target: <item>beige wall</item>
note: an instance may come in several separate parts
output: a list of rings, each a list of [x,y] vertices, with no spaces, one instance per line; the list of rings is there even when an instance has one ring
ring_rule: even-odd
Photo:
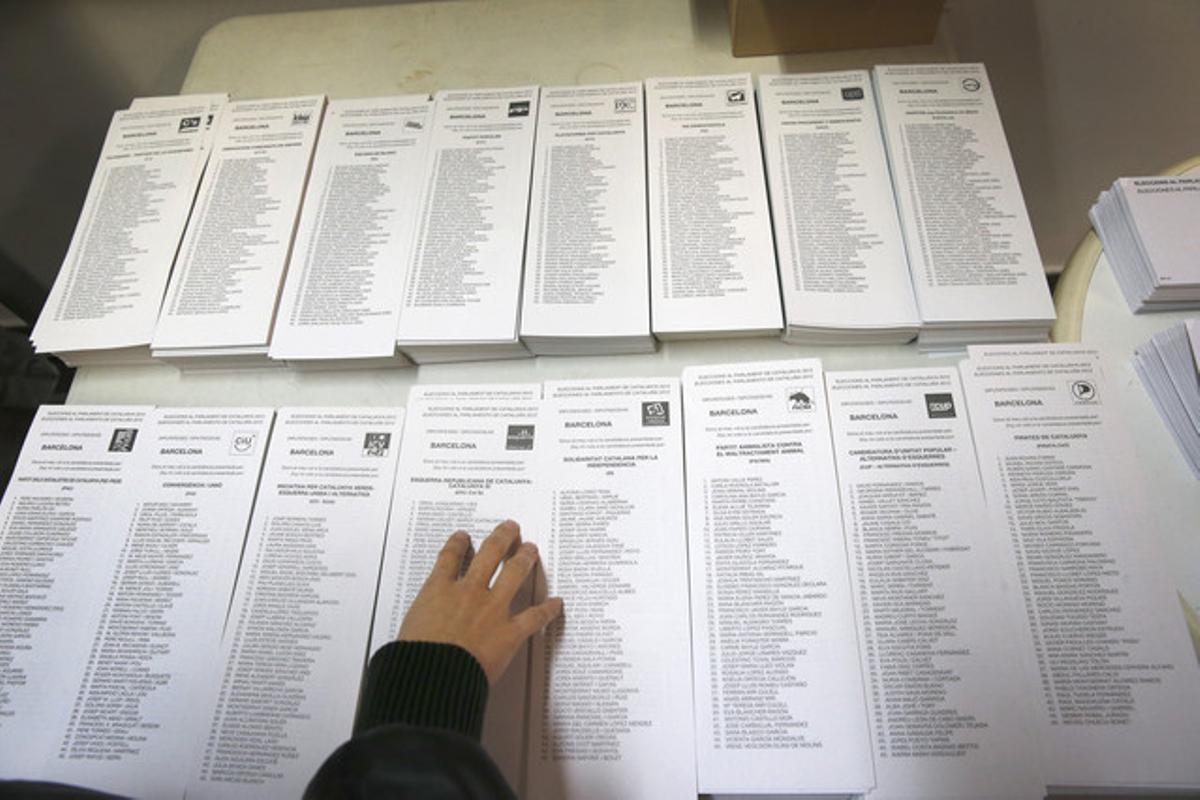
[[[1051,270],[1059,268],[1087,227],[1086,210],[1096,193],[1120,174],[1155,172],[1170,163],[1200,153],[1200,50],[1194,43],[1200,28],[1200,0],[948,0],[946,29],[962,60],[984,60],[989,66],[1044,259]],[[0,103],[5,119],[0,135],[0,248],[47,285],[53,280],[73,227],[110,114],[137,95],[176,92],[203,31],[222,19],[241,14],[368,3],[331,0],[20,0],[0,4]],[[719,6],[724,0],[691,0],[697,6]]]

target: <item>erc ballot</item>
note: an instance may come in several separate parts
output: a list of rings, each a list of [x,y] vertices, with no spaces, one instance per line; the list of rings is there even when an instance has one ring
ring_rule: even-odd
[[[784,341],[815,344],[909,342],[915,337],[920,326],[869,73],[864,71],[760,76],[760,111],[785,317]]]
[[[1099,352],[1085,346],[970,347],[968,360],[961,365],[993,532],[1003,549],[1004,578],[1021,591],[1011,613],[1019,622],[1045,782],[1050,790],[1127,789],[1200,789],[1200,670],[1158,549],[1157,532],[1146,527],[1137,464],[1120,421],[1123,411],[1116,389],[1118,382],[1107,380]]]
[[[538,98],[537,86],[506,89],[443,91],[436,94],[432,129],[422,174],[420,210],[404,286],[397,336],[399,349],[417,363],[475,360],[529,355],[518,338],[522,269]]]
[[[183,367],[265,364],[276,307],[325,104],[324,95],[279,99],[238,101],[225,106],[217,124],[210,159],[167,291],[151,347],[153,356]]]
[[[340,361],[355,365],[399,365],[405,360],[396,354],[396,338],[404,266],[408,259],[433,104],[425,95],[404,96],[330,101],[323,122],[269,350],[270,358],[298,364],[316,362],[325,367]]]
[[[653,352],[656,343],[651,334],[646,217],[645,129],[641,82],[599,86],[543,87],[541,91],[525,259],[525,275],[521,316],[521,338],[534,355],[556,355]]]
[[[749,74],[703,77],[657,78],[646,80],[647,158],[652,330],[659,339],[778,334],[783,325],[779,289],[752,79]]]
[[[367,646],[403,417],[401,408],[293,408],[280,409],[247,538],[242,565],[218,656],[222,668],[202,701],[207,710],[198,762],[192,772],[187,795],[199,797],[299,797],[319,764],[350,735]]]
[[[221,665],[215,660],[274,412],[266,409],[147,409],[139,407],[45,407],[39,412],[0,513],[0,571],[4,572],[3,643],[0,648],[6,690],[0,701],[0,774],[78,784],[126,796],[181,797],[206,713],[198,699]]]
[[[999,544],[980,521],[987,516],[964,399],[955,368],[933,369],[826,373],[826,383],[860,640],[860,655],[870,713],[876,781],[870,800],[967,800],[971,798],[1023,798],[1039,800],[1044,796],[1036,745],[1029,735],[1028,690],[1014,645],[1016,629],[1009,611],[1013,589],[994,565],[1000,563]]]
[[[168,280],[208,154],[210,116],[222,105],[222,96],[182,96],[140,104],[114,114],[69,249],[31,337],[38,352],[54,352],[73,365],[149,361],[150,345]]]
[[[921,322],[918,344],[924,349],[950,348],[987,341],[1045,341],[1056,314],[986,70],[982,64],[876,66],[872,74]]]
[[[535,434],[541,391],[540,384],[414,387],[410,395],[398,473],[392,503],[371,642],[372,653],[395,639],[407,611],[451,531],[466,530],[478,545],[502,520],[515,518],[536,541],[544,529],[541,496],[542,483],[535,469]],[[516,792],[523,796],[526,717],[526,684],[528,651],[526,647],[514,660],[500,682],[490,690],[482,742]]]
[[[819,360],[799,360],[688,368],[684,373],[686,411],[688,534],[691,577],[692,630],[698,778],[701,792],[752,794],[781,793],[858,794],[874,785],[870,742],[837,492],[837,483]]]

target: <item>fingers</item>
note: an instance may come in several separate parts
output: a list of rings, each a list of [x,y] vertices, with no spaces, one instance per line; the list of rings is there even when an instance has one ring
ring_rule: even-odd
[[[525,542],[519,546],[514,554],[504,562],[503,568],[492,589],[498,600],[505,603],[510,603],[538,562],[539,557],[536,545],[531,542]]]
[[[457,531],[451,535],[439,553],[429,577],[429,581],[453,581],[459,577],[464,559],[467,555],[471,545],[471,540],[469,535],[463,531]]]
[[[465,576],[464,580],[480,585],[487,586],[501,562],[507,558],[520,543],[520,531],[518,523],[507,520],[496,527],[480,547]]]
[[[541,630],[560,616],[563,610],[563,599],[555,597],[529,608],[514,616],[512,621],[517,630],[521,641],[523,641]]]

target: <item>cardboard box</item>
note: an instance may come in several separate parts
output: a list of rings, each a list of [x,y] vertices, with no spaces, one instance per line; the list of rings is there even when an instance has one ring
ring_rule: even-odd
[[[876,48],[930,43],[935,35],[944,0],[727,0],[733,56],[768,55],[820,50]]]

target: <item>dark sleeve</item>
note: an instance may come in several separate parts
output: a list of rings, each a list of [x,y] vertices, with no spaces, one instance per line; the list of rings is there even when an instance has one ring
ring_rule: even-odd
[[[419,798],[431,800],[462,800],[478,798],[516,798],[512,790],[479,742],[488,691],[487,678],[477,661],[464,649],[444,644],[399,642],[386,645],[372,658],[367,671],[353,737],[327,759],[308,786],[304,797],[337,800],[356,798]]]
[[[488,682],[482,667],[470,653],[455,645],[420,642],[392,642],[379,650],[369,662],[355,726],[355,735],[381,725],[399,723],[422,727],[450,730],[479,741],[488,694]]]

